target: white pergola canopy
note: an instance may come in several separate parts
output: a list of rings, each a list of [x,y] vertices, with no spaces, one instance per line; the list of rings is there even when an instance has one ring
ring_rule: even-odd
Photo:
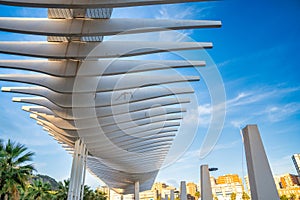
[[[118,34],[132,34],[173,30],[221,27],[221,21],[195,20],[135,19],[110,19],[112,8],[190,2],[200,2],[204,0],[102,0],[50,0],[0,0],[0,4],[44,8],[48,8],[48,18],[0,18],[0,30],[17,33],[48,36],[48,41],[36,42],[29,41],[19,42],[0,42],[0,53],[43,58],[43,60],[0,60],[0,67],[38,73],[8,74],[0,74],[0,80],[30,84],[32,86],[12,87],[3,87],[1,91],[31,95],[31,97],[17,97],[12,100],[32,105],[23,106],[24,110],[31,113],[31,117],[68,151],[72,152],[82,148],[87,150],[87,166],[91,173],[98,177],[114,190],[122,194],[133,193],[136,180],[140,183],[140,191],[150,189],[179,129],[185,112],[191,112],[186,109],[194,90],[189,83],[199,81],[200,76],[185,76],[178,73],[172,73],[178,68],[188,68],[205,66],[205,61],[199,60],[188,61],[184,60],[138,60],[126,58],[133,56],[165,52],[212,48],[212,42],[189,42],[103,41],[103,36],[112,36]],[[80,140],[80,144],[75,143]]]

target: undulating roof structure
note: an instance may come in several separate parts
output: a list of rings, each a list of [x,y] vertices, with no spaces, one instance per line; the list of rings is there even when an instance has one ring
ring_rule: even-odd
[[[130,59],[131,56],[145,55],[153,53],[212,48],[212,42],[196,42],[124,41],[102,40],[107,36],[176,30],[202,28],[213,28],[222,26],[220,21],[197,20],[111,18],[113,8],[189,2],[200,2],[204,0],[57,0],[0,0],[1,4],[27,7],[48,8],[48,18],[0,18],[0,30],[17,33],[43,36],[47,36],[47,41],[0,42],[0,53],[18,55],[27,57],[21,60],[0,60],[0,67],[29,71],[31,73],[9,74],[0,74],[0,80],[31,84],[31,86],[15,87],[3,87],[1,91],[25,94],[27,96],[14,98],[14,101],[28,104],[22,108],[31,113],[31,117],[67,150],[74,154],[71,182],[71,189],[75,196],[69,199],[78,199],[79,189],[81,183],[84,179],[85,166],[111,188],[122,194],[134,193],[134,183],[139,182],[141,192],[150,189],[179,129],[184,113],[190,111],[185,108],[191,100],[187,97],[195,92],[188,82],[199,81],[199,76],[188,76],[172,73],[176,68],[188,68],[205,66],[205,60],[144,60]],[[29,56],[43,59],[28,59]],[[180,88],[177,83],[182,83]]]

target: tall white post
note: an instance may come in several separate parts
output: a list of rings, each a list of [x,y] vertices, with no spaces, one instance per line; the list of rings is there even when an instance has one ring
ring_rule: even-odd
[[[170,193],[170,200],[174,200],[175,198],[174,194],[174,190],[171,190]]]
[[[86,174],[86,163],[88,151],[87,150],[85,145],[84,147],[84,153],[83,157],[84,156],[83,171],[83,175],[82,180],[83,178],[81,188],[81,194],[80,199],[83,200],[84,194],[84,186]]]
[[[83,148],[83,144],[81,140],[79,144],[79,149],[77,154],[78,158],[78,162],[75,178],[75,186],[74,190],[75,190],[74,194],[75,198],[73,199],[78,200],[80,199],[81,190],[80,192],[81,188],[81,182],[83,162],[82,154]]]
[[[134,185],[134,198],[135,200],[139,200],[139,192],[140,190],[139,185],[139,181],[136,181]]]
[[[279,200],[278,192],[277,191],[272,173],[269,164],[265,151],[260,135],[257,125],[247,125],[243,130],[244,145],[245,149],[247,164],[248,174],[250,186],[251,196],[252,200]]]
[[[187,200],[186,184],[186,182],[185,181],[181,181],[180,186],[180,200]]]
[[[201,183],[201,200],[213,200],[212,189],[211,187],[210,176],[208,165],[201,165]]]
[[[78,157],[77,155],[79,147],[80,140],[77,140],[75,143],[74,151],[73,156],[72,166],[70,180],[68,194],[68,200],[73,200],[75,180],[76,171],[77,169]]]
[[[168,194],[165,194],[165,198],[163,199],[168,200]]]
[[[84,186],[83,188],[85,178],[86,162],[87,150],[85,144],[80,140],[75,141],[75,145],[73,159],[71,174],[70,183],[69,182],[68,200],[78,200],[83,199],[83,192]]]

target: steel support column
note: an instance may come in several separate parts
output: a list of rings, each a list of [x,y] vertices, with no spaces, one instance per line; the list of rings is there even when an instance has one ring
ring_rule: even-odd
[[[87,152],[86,145],[80,140],[75,141],[75,146],[73,156],[73,161],[72,165],[71,176],[69,186],[68,196],[68,200],[82,200],[83,198],[83,193],[85,176],[86,168],[86,162]]]
[[[136,181],[134,185],[134,198],[135,200],[139,200],[139,192],[140,190],[139,181]]]

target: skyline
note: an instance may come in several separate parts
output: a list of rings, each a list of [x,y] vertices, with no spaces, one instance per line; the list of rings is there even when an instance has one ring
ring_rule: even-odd
[[[219,171],[213,174],[239,173],[239,175],[245,173],[246,169],[239,130],[247,124],[258,124],[272,170],[274,175],[284,172],[295,173],[291,158],[292,154],[299,153],[299,123],[300,99],[299,70],[297,60],[297,47],[299,43],[300,19],[296,9],[300,7],[298,1],[292,1],[288,4],[283,4],[277,1],[252,2],[246,9],[241,2],[234,1],[194,3],[175,5],[154,6],[121,9],[114,9],[112,18],[117,17],[122,17],[194,19],[202,19],[221,20],[224,25],[220,28],[211,30],[205,29],[187,31],[183,33],[195,40],[202,42],[211,41],[214,45],[213,49],[207,51],[218,67],[224,83],[227,99],[226,119],[222,133],[214,150],[205,158],[201,160],[199,150],[206,132],[211,112],[209,97],[204,81],[202,80],[194,86],[197,90],[197,96],[200,100],[198,109],[200,113],[200,125],[195,140],[185,155],[174,164],[160,171],[156,181],[160,180],[170,184],[183,180],[199,182],[199,165],[207,163],[213,167],[218,167]],[[33,120],[28,118],[29,114],[21,110],[21,105],[11,102],[12,96],[19,96],[0,92],[1,110],[0,138],[11,139],[27,145],[29,149],[36,152],[35,161],[37,165],[38,172],[52,176],[59,180],[69,178],[71,165],[71,157],[49,136]],[[39,13],[38,9],[16,8],[1,5],[1,17],[15,16],[17,12],[19,16],[46,16],[46,11]],[[44,37],[29,36],[0,32],[1,41],[8,40],[44,40]],[[175,39],[167,34],[159,35],[160,39]],[[18,58],[15,56],[9,56],[1,54],[1,59]],[[0,82],[1,87],[15,85],[12,83]],[[95,180],[88,178],[86,183],[94,186]],[[195,51],[188,56],[197,57],[199,52]],[[259,8],[265,12],[251,12],[255,8]],[[1,73],[16,71],[0,69]],[[199,70],[204,73],[209,66]],[[170,179],[170,174],[175,175],[174,179]],[[227,163],[230,157],[232,163]],[[160,57],[153,54],[153,58]],[[193,120],[194,115],[188,119]]]

